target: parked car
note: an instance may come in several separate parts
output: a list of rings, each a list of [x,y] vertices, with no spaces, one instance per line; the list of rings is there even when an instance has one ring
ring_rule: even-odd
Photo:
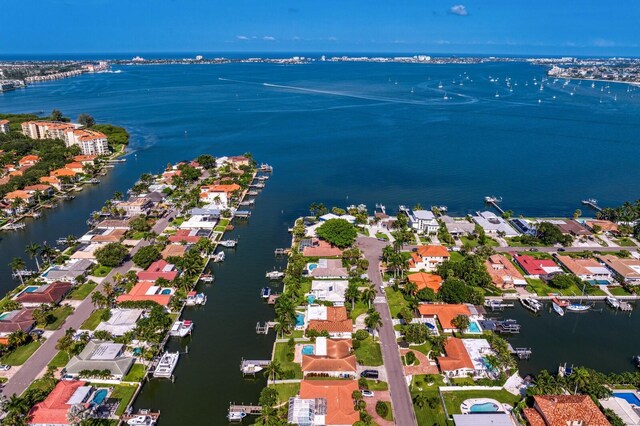
[[[0,371],[7,371],[11,369],[11,366],[9,365],[4,364],[0,364]]]
[[[374,396],[374,392],[369,390],[361,390],[361,393],[363,397],[372,397]]]
[[[44,334],[44,330],[40,329],[33,329],[31,332],[31,334],[36,335],[34,336],[40,337]]]
[[[361,372],[360,377],[372,379],[378,379],[379,377],[379,372],[376,370],[365,370]]]
[[[557,251],[560,252],[564,252],[567,250],[564,248],[558,248]]]

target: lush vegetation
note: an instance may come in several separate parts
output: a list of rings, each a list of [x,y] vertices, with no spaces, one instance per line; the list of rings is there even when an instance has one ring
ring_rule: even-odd
[[[93,124],[91,128],[104,134],[107,136],[108,140],[109,147],[113,150],[117,149],[119,145],[127,145],[129,141],[129,134],[125,129],[121,127],[108,124]]]
[[[95,256],[99,263],[105,266],[112,267],[116,267],[120,265],[128,255],[129,251],[127,247],[120,243],[114,242],[109,243],[95,251]]]
[[[155,261],[160,257],[160,251],[158,247],[154,245],[142,246],[134,255],[132,259],[135,264],[143,269],[147,268]]]
[[[340,248],[345,248],[351,246],[355,240],[357,232],[354,226],[344,219],[329,219],[316,229],[316,233],[319,237]]]

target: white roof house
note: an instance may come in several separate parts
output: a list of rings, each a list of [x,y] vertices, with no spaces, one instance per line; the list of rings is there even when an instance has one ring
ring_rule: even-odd
[[[307,319],[308,321],[315,320],[327,320],[327,311],[326,306],[308,306],[307,309]]]
[[[193,214],[188,220],[184,222],[180,225],[180,229],[214,229],[218,222],[218,216],[214,215],[202,214]]]
[[[135,328],[138,320],[142,315],[143,311],[142,309],[111,309],[111,317],[106,321],[101,322],[96,328],[96,331],[103,330],[108,332],[115,336],[121,336]]]
[[[322,216],[320,216],[319,220],[323,222],[332,219],[341,219],[345,220],[350,223],[355,223],[356,219],[354,216],[348,214],[342,215],[338,215],[331,213],[329,213]]]
[[[482,212],[477,212],[476,216],[472,217],[473,221],[479,225],[489,234],[497,234],[502,231],[506,237],[513,237],[519,235],[515,229],[508,224],[506,220],[489,211],[484,211]]]
[[[429,233],[437,233],[439,226],[439,224],[434,215],[432,211],[426,210],[408,210],[408,216],[409,222],[412,228],[417,230],[422,231]]]
[[[345,299],[345,292],[349,283],[347,280],[312,280],[311,294],[315,296],[317,300],[333,302],[335,305],[340,306],[344,305]]]

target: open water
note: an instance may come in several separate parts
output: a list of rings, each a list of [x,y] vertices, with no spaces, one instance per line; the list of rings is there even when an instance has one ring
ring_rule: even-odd
[[[481,209],[485,195],[503,196],[504,207],[524,215],[570,215],[584,198],[597,198],[605,206],[638,199],[640,144],[640,93],[622,84],[545,82],[542,92],[539,87],[546,69],[525,63],[499,63],[476,65],[438,65],[317,62],[298,66],[257,64],[136,66],[119,68],[120,72],[88,75],[30,86],[26,89],[0,94],[0,112],[40,112],[57,108],[73,118],[86,111],[100,121],[125,126],[132,136],[127,162],[116,166],[96,187],[86,189],[73,200],[49,212],[22,231],[0,234],[0,292],[14,288],[7,265],[13,256],[24,256],[24,246],[32,241],[40,243],[85,231],[85,219],[116,191],[126,191],[142,172],[157,172],[170,163],[208,153],[218,156],[252,152],[258,161],[271,163],[276,170],[261,194],[248,224],[238,226],[232,235],[240,238],[239,248],[229,251],[225,264],[215,267],[216,282],[204,288],[210,299],[204,308],[186,310],[185,318],[196,321],[194,337],[181,343],[189,348],[176,369],[176,381],[153,381],[145,387],[135,406],[162,409],[162,424],[223,424],[228,402],[255,402],[264,380],[244,381],[238,369],[241,357],[262,358],[270,356],[273,336],[255,336],[255,323],[273,318],[272,310],[259,299],[259,289],[266,284],[264,273],[277,265],[272,249],[288,245],[287,227],[314,202],[337,205],[384,203],[393,211],[398,204],[447,205],[453,214],[465,214]],[[560,361],[582,363],[605,370],[630,369],[629,357],[638,351],[627,338],[637,326],[637,317],[615,317],[607,312],[526,323],[517,346],[533,346],[534,356],[522,369],[555,368]],[[613,329],[611,321],[615,321],[620,337],[604,339],[601,334]],[[606,348],[605,356],[589,356]],[[507,77],[511,80],[511,91],[504,82]]]

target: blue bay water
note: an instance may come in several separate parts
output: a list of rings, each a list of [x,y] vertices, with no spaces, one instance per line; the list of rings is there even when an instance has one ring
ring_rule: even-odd
[[[532,80],[541,81],[546,69],[525,63],[499,63],[476,65],[317,63],[294,66],[266,64],[184,65],[120,67],[121,73],[94,74],[30,86],[24,90],[0,94],[0,112],[49,111],[55,107],[74,118],[86,111],[100,121],[124,126],[133,134],[127,162],[114,168],[101,184],[80,193],[75,200],[47,213],[22,231],[0,235],[0,291],[14,287],[7,264],[13,256],[21,256],[28,241],[42,242],[84,232],[86,217],[116,191],[126,191],[142,172],[159,172],[165,165],[206,153],[220,155],[252,152],[258,161],[273,164],[275,172],[257,201],[250,223],[238,225],[231,235],[241,237],[238,249],[230,252],[224,265],[215,267],[216,283],[205,288],[210,300],[204,309],[187,309],[185,317],[195,321],[196,330],[176,370],[177,382],[153,381],[143,390],[137,406],[162,409],[163,424],[222,424],[229,401],[255,402],[264,380],[243,381],[238,370],[241,357],[262,358],[270,355],[273,336],[255,336],[255,323],[273,318],[273,311],[259,300],[259,289],[266,284],[263,273],[277,265],[272,249],[288,245],[287,227],[314,202],[336,205],[384,203],[393,210],[398,204],[447,205],[452,213],[464,215],[482,208],[484,195],[503,196],[505,207],[523,215],[570,215],[584,198],[597,198],[605,206],[638,199],[639,171],[640,98],[637,91],[627,92],[627,85],[597,83],[593,90],[588,82],[547,82],[542,93]],[[569,360],[554,347],[533,370]],[[510,76],[513,92],[503,82]]]

